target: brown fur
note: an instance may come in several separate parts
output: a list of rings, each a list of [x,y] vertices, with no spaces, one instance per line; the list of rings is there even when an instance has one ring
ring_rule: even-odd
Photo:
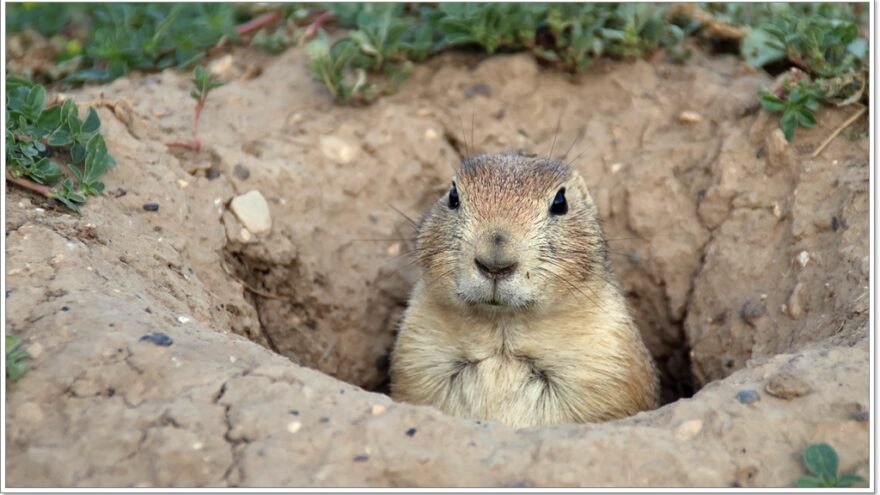
[[[448,194],[441,198],[419,225],[417,255],[424,275],[414,287],[391,359],[392,397],[405,402],[435,406],[448,414],[477,419],[502,421],[516,427],[576,422],[596,422],[628,416],[657,406],[658,384],[653,364],[614,279],[594,203],[580,174],[555,160],[511,154],[484,154],[464,162],[454,180],[461,205],[450,209]],[[513,276],[494,283],[480,274],[473,260],[486,256],[517,263]],[[560,187],[564,187],[569,211],[563,215],[550,215],[549,208]]]

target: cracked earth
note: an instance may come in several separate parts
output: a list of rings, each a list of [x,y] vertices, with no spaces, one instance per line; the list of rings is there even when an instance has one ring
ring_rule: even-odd
[[[11,487],[366,486],[790,486],[804,471],[799,454],[810,443],[826,442],[838,449],[842,471],[869,476],[868,142],[864,118],[814,160],[809,155],[848,116],[845,110],[823,109],[818,125],[786,143],[771,116],[760,110],[755,94],[771,80],[731,57],[696,54],[688,64],[601,61],[576,80],[541,68],[526,54],[478,59],[450,53],[417,68],[400,92],[363,109],[335,106],[306,72],[304,52],[295,48],[273,58],[247,49],[233,52],[226,85],[212,92],[202,118],[202,152],[171,150],[163,143],[187,137],[191,120],[188,75],[171,71],[130,77],[68,94],[83,108],[96,105],[116,167],[106,177],[107,191],[76,216],[58,212],[41,198],[7,187],[6,220],[6,331],[21,336],[33,356],[30,371],[17,383],[7,383],[6,484]],[[502,425],[447,417],[431,408],[396,403],[387,398],[387,357],[407,294],[418,274],[407,256],[414,231],[404,215],[416,218],[446,189],[456,162],[471,151],[549,151],[561,113],[560,141],[592,189],[613,254],[612,261],[645,340],[663,373],[664,407],[611,423],[514,430]],[[232,198],[256,189],[268,200],[273,226],[268,233],[249,236],[227,206]],[[698,113],[698,121],[679,118],[684,111]],[[169,342],[142,337],[157,333],[170,337]],[[145,211],[147,202],[160,203],[159,211]]]

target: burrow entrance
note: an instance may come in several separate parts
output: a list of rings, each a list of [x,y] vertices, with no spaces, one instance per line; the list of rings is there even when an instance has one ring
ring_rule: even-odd
[[[410,255],[414,242],[402,238],[364,240],[380,244],[382,250],[390,254],[390,260],[379,272],[379,279],[370,284],[377,290],[364,298],[371,314],[380,315],[378,327],[337,331],[333,311],[315,297],[302,294],[330,286],[334,281],[325,276],[312,274],[307,266],[295,258],[280,260],[259,245],[230,243],[224,252],[226,271],[232,271],[245,289],[246,297],[256,309],[260,322],[261,344],[301,365],[310,367],[368,390],[387,394],[391,390],[388,374],[390,353],[399,323],[417,270]],[[663,286],[652,281],[642,265],[650,258],[648,240],[637,237],[615,238],[608,235],[612,261],[644,339],[656,362],[661,382],[661,404],[692,396],[697,386],[691,373],[690,352],[684,329],[684,317],[672,320],[664,302],[659,305],[655,299],[663,299]],[[405,232],[412,228],[402,221],[395,230]],[[371,251],[374,247],[359,245],[352,250]],[[355,345],[343,340],[355,336]]]

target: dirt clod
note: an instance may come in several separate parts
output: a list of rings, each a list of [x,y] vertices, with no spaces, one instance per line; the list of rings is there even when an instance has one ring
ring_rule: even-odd
[[[771,378],[765,388],[770,395],[787,400],[805,395],[812,390],[810,386],[802,380],[789,373],[779,373]]]

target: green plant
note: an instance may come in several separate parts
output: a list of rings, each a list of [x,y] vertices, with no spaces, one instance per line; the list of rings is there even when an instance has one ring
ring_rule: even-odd
[[[319,30],[317,37],[308,44],[306,48],[309,60],[308,66],[316,81],[322,83],[336,100],[345,103],[353,101],[371,101],[373,94],[372,88],[366,85],[366,71],[361,67],[365,62],[358,60],[364,58],[355,44],[349,40],[341,40],[331,45],[326,32]],[[356,79],[352,82],[350,74],[352,67],[356,68]]]
[[[822,93],[807,80],[801,79],[793,83],[783,84],[777,95],[765,90],[761,97],[761,105],[770,112],[783,112],[780,121],[780,126],[787,140],[792,140],[796,126],[810,128],[815,126],[816,122],[813,112],[821,108]]]
[[[807,469],[814,476],[804,476],[797,479],[796,486],[802,488],[816,488],[827,487],[831,488],[842,487],[848,487],[866,482],[863,477],[854,474],[838,475],[838,466],[839,462],[837,452],[827,443],[810,444],[803,453],[804,462]]]
[[[7,334],[5,337],[5,369],[6,377],[13,381],[19,380],[27,371],[28,367],[26,361],[32,356],[24,349],[19,337]]]
[[[99,180],[108,169],[115,164],[100,133],[100,120],[95,110],[90,107],[84,120],[80,119],[79,110],[72,100],[56,101],[46,105],[47,94],[44,87],[23,79],[11,77],[6,80],[6,171],[7,179],[50,198],[56,199],[74,211],[79,212],[79,205],[85,202],[87,196],[97,196],[104,190],[104,184]]]
[[[489,55],[502,48],[517,49],[533,45],[535,33],[542,18],[546,17],[547,7],[542,4],[482,3],[443,3],[439,5],[439,13],[436,20],[436,27],[442,34],[442,43],[451,46],[474,44],[484,49]]]
[[[640,57],[657,48],[664,48],[679,61],[687,55],[679,47],[686,31],[665,19],[664,9],[647,4],[564,4],[552,5],[529,3],[442,3],[436,6],[392,4],[327,4],[328,10],[341,26],[351,29],[347,35],[331,44],[326,35],[320,35],[308,45],[309,66],[317,81],[325,85],[337,101],[363,103],[371,101],[377,94],[391,92],[409,73],[409,61],[420,61],[449,48],[476,47],[490,54],[500,51],[529,50],[537,57],[567,72],[576,73],[586,68],[595,56],[608,55],[625,58]],[[375,74],[385,75],[391,84],[374,81]]]
[[[191,67],[223,40],[238,40],[282,19],[282,12],[292,15],[298,12],[296,5],[282,6],[260,16],[262,9],[246,4],[217,3],[90,3],[82,4],[60,3],[9,3],[7,10],[7,29],[10,34],[30,28],[52,38],[56,47],[55,63],[64,66],[62,72],[55,67],[48,67],[37,75],[52,80],[60,73],[69,73],[65,82],[106,82],[126,74],[132,70],[153,70],[175,67],[181,69]],[[270,42],[278,46],[276,38]]]
[[[750,22],[754,24],[741,43],[741,53],[750,64],[759,67],[773,63],[786,62],[794,67],[773,88],[762,92],[761,103],[768,111],[781,113],[780,124],[787,138],[791,140],[797,127],[813,127],[816,123],[814,112],[824,103],[844,106],[867,98],[868,70],[868,41],[860,35],[857,16],[853,6],[844,4],[756,4],[735,7],[725,14],[730,20]]]
[[[193,141],[175,141],[167,143],[168,146],[176,146],[188,148],[197,151],[201,149],[202,144],[199,135],[199,130],[201,114],[210,91],[223,85],[223,82],[212,78],[210,74],[203,66],[200,65],[195,67],[192,81],[194,87],[190,94],[196,101],[192,131],[193,137]]]

